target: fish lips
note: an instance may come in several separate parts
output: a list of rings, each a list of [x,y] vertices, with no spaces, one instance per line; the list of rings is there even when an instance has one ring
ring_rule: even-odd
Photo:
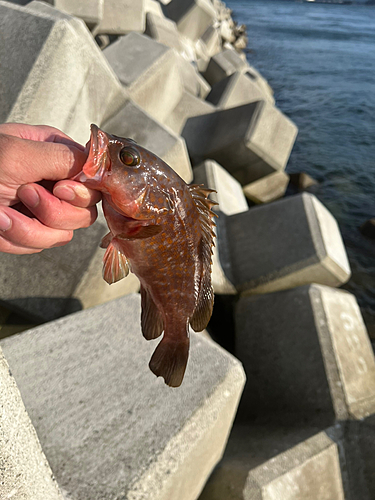
[[[108,156],[108,149],[109,139],[106,133],[100,129],[97,125],[92,124],[90,128],[91,129],[90,146],[88,157],[86,162],[81,172],[71,179],[80,182],[95,189],[102,181],[105,173],[109,168],[110,164],[110,160]]]

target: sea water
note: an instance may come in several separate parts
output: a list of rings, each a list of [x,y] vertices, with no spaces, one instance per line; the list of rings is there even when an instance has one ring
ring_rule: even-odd
[[[369,329],[375,337],[375,240],[370,240],[359,233],[359,226],[368,219],[375,217],[375,7],[362,4],[343,5],[319,4],[281,0],[227,0],[225,4],[233,10],[233,17],[239,24],[246,23],[249,40],[247,56],[249,63],[258,69],[274,89],[276,105],[295,122],[300,130],[286,170],[288,173],[305,171],[321,183],[314,193],[338,220],[352,269],[352,278],[345,288],[355,294]]]

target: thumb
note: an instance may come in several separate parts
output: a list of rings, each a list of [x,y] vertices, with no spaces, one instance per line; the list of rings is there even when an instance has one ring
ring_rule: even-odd
[[[0,162],[2,173],[4,173],[15,181],[21,181],[22,185],[28,182],[38,182],[42,180],[56,180],[65,179],[73,176],[81,170],[87,158],[87,153],[71,144],[66,144],[50,142],[43,142],[24,139],[5,134],[0,134]]]

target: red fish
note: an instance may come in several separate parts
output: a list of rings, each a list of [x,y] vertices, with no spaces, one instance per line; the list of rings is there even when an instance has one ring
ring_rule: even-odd
[[[103,278],[111,284],[127,276],[129,269],[139,278],[141,285],[141,324],[144,337],[149,340],[164,334],[151,359],[149,367],[156,376],[162,376],[168,386],[178,387],[182,382],[189,354],[189,323],[195,331],[201,331],[206,327],[212,313],[214,295],[211,283],[212,248],[214,243],[214,227],[212,207],[216,203],[207,198],[212,191],[197,185],[188,185],[162,160],[130,139],[121,138],[106,133],[92,124],[89,155],[81,173],[75,179],[103,193],[103,209],[110,232],[103,238],[101,246],[106,249],[103,261]]]

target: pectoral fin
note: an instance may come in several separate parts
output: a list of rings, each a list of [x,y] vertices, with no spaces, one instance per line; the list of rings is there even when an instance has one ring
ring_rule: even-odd
[[[103,277],[106,282],[110,284],[114,283],[120,280],[128,275],[129,271],[129,265],[128,261],[126,257],[118,246],[116,239],[112,239],[108,246],[103,258]]]

